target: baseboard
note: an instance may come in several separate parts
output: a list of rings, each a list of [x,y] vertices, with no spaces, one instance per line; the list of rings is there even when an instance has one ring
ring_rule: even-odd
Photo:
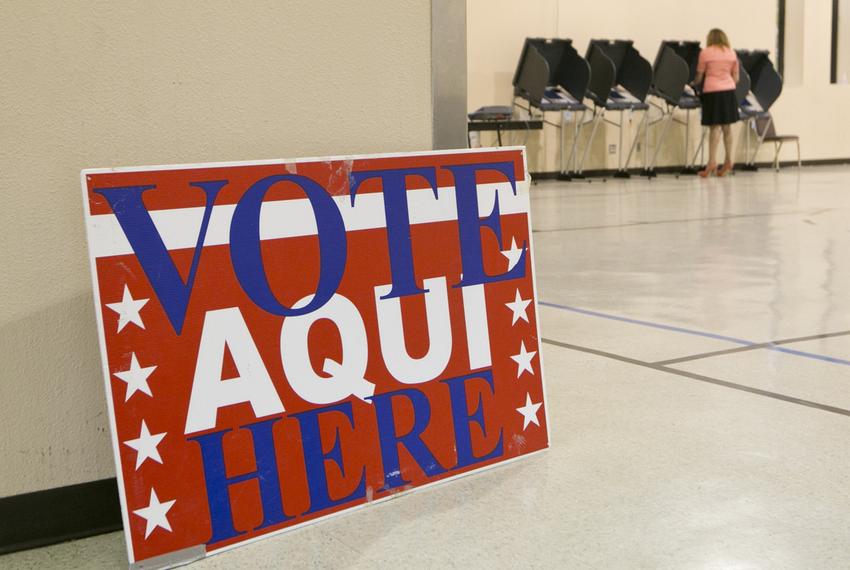
[[[833,158],[831,159],[818,159],[802,160],[802,164],[805,166],[830,165],[839,165],[850,164],[850,158]],[[780,166],[792,166],[796,165],[796,161],[780,161]],[[768,167],[772,167],[772,163],[759,163]]]
[[[842,165],[850,164],[850,158],[833,158],[831,159],[816,159],[802,160],[802,166]],[[584,171],[583,178],[604,178],[613,177],[617,170],[615,169],[595,169]],[[563,178],[560,172],[530,172],[533,181],[552,180],[558,180]],[[671,166],[660,166],[655,169],[655,174],[680,174],[683,168],[682,164]],[[773,162],[759,162],[754,164],[758,168],[773,169]],[[644,173],[642,168],[632,168],[627,171],[633,176],[640,176]],[[780,167],[797,166],[797,161],[780,161]]]
[[[73,539],[96,535],[122,529],[122,519],[116,478],[112,478],[2,498],[0,500],[0,554],[44,546]]]

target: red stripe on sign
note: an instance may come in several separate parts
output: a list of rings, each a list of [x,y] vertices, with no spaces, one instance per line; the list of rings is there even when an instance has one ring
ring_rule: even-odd
[[[178,169],[153,171],[111,172],[86,175],[91,215],[113,213],[103,197],[91,191],[96,188],[111,188],[129,186],[152,185],[157,186],[144,194],[145,204],[149,210],[157,210],[204,206],[204,193],[199,189],[191,187],[189,183],[219,180],[229,181],[217,198],[216,205],[235,204],[250,185],[267,176],[283,174],[299,174],[318,182],[332,195],[347,195],[349,191],[348,177],[351,172],[401,168],[436,167],[437,181],[439,187],[454,186],[451,173],[441,167],[448,165],[505,162],[513,162],[516,181],[524,180],[525,174],[521,151],[517,150],[397,157],[291,163],[283,162],[277,164]],[[280,184],[269,191],[265,200],[303,199],[304,193],[295,184]],[[477,182],[481,184],[505,182],[505,177],[497,172],[482,171],[478,175]],[[381,191],[380,179],[364,181],[357,193],[376,193]],[[419,176],[410,176],[408,180],[408,189],[428,188],[427,182]]]

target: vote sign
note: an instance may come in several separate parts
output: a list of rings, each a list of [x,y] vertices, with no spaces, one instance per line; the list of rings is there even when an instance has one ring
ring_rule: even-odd
[[[320,159],[82,171],[87,230],[103,365],[129,561],[183,562],[399,493],[523,456],[548,447],[529,222],[529,180],[522,148]]]

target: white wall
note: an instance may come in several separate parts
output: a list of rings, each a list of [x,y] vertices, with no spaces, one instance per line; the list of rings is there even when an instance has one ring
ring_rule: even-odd
[[[531,0],[520,4],[510,0],[468,0],[468,109],[473,110],[483,105],[510,104],[512,92],[511,81],[524,38],[530,36],[572,38],[579,53],[583,56],[590,38],[632,39],[640,53],[652,63],[661,39],[704,40],[709,28],[720,27],[726,31],[735,48],[768,49],[776,61],[778,0],[717,0],[713,2],[696,2],[676,0],[609,0],[605,2],[571,2],[563,0]],[[800,134],[804,159],[850,158],[850,139],[844,135],[850,125],[843,112],[823,112],[822,109],[839,109],[838,102],[847,100],[850,87],[829,84],[830,23],[831,3],[824,0],[793,0],[792,14],[802,14],[802,35],[789,38],[790,62],[802,70],[802,81],[787,85],[773,110],[778,132]],[[530,168],[540,171],[557,171],[557,140],[553,129],[547,128],[547,154],[542,151],[542,138],[539,132],[528,137]],[[598,138],[586,165],[589,169],[616,166],[616,157],[605,155],[606,144],[618,142],[616,130],[610,126]],[[683,127],[671,126],[671,139],[662,148],[659,164],[682,164]],[[695,114],[691,131],[696,142],[698,118]],[[767,160],[773,156],[763,150],[758,160]],[[492,137],[485,135],[481,141],[492,145]],[[793,152],[789,149],[782,157],[792,159]],[[521,144],[525,135],[518,134],[515,141]],[[634,114],[634,127],[640,117]]]
[[[88,167],[239,160],[428,149],[431,145],[430,1],[426,0],[376,0],[354,3],[309,0],[233,2],[32,1],[0,2],[0,187],[3,191],[0,299],[0,497],[114,476],[84,235],[79,170]]]
[[[803,159],[850,158],[850,116],[846,111],[850,96],[850,85],[830,84],[831,2],[820,0],[803,0],[802,83],[785,85],[782,94],[772,110],[778,125],[776,131],[800,135]],[[793,158],[793,153],[789,151],[785,158]],[[850,13],[846,13],[844,17],[850,19]]]
[[[793,86],[799,86],[803,84],[804,55],[805,19],[805,0],[786,0],[785,35],[785,53],[783,79],[784,89]]]

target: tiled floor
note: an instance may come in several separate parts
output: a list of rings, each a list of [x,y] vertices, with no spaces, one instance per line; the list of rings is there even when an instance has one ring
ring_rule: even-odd
[[[539,184],[532,187],[536,258],[553,447],[542,455],[417,493],[206,559],[196,568],[375,568],[850,568],[850,445],[850,167],[813,167],[739,174],[725,179],[660,178]],[[1,568],[105,568],[126,566],[122,535],[113,534],[1,557]]]

